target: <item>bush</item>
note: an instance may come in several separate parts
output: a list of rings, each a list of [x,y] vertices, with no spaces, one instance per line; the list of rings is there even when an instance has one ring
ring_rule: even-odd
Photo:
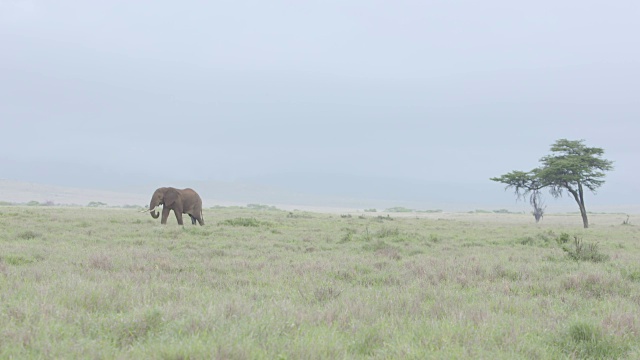
[[[588,244],[584,242],[580,237],[574,236],[574,240],[573,247],[566,245],[561,248],[567,253],[567,255],[572,259],[578,261],[583,261],[602,262],[608,260],[609,256],[600,252],[599,247],[597,243],[592,243]]]
[[[562,245],[568,243],[570,239],[570,235],[567,233],[562,232],[556,239],[556,242],[560,245]]]

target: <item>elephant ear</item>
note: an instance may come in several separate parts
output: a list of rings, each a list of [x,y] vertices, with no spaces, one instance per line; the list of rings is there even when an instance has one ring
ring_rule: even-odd
[[[177,201],[179,197],[179,193],[176,189],[170,188],[165,192],[164,199],[164,206],[171,206]]]

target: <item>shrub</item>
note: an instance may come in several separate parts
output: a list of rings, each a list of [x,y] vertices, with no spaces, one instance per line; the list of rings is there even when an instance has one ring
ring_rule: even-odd
[[[562,232],[556,239],[556,242],[560,245],[562,245],[568,243],[570,239],[570,235],[567,233]]]
[[[591,243],[587,244],[580,238],[574,235],[574,239],[573,248],[568,245],[563,246],[562,248],[567,254],[571,259],[578,261],[583,261],[602,262],[608,260],[609,256],[600,252],[599,248],[597,243]]]
[[[517,239],[517,243],[522,245],[537,246],[545,247],[549,245],[552,241],[552,240],[547,233],[540,233],[533,236],[526,236],[518,240]]]

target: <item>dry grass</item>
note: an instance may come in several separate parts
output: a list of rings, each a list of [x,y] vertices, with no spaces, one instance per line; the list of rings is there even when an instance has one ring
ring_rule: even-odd
[[[346,216],[311,213],[233,209],[208,210],[209,225],[203,227],[164,225],[132,210],[0,206],[0,358],[213,358],[234,359],[311,358],[493,358],[497,359],[640,358],[640,231],[633,225],[623,225],[619,215],[592,215],[592,229],[580,229],[580,220],[572,215],[549,215],[537,226],[528,215],[498,214],[421,214],[417,217],[380,214]],[[610,258],[602,262],[577,261],[568,256],[555,239],[565,233],[599,245],[599,250]]]

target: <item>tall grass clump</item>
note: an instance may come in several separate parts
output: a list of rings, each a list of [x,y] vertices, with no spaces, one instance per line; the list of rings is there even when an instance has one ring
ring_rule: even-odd
[[[39,237],[42,235],[41,234],[35,231],[31,230],[25,230],[27,231],[20,232],[17,236],[19,239],[28,240],[34,239]]]
[[[222,221],[217,224],[222,225],[224,225],[238,227],[258,227],[262,225],[268,225],[268,223],[260,221],[255,218],[246,218],[238,217],[240,218],[229,219]]]
[[[556,340],[556,345],[561,348],[563,352],[572,358],[583,359],[618,359],[623,358],[628,350],[628,346],[617,342],[614,338],[603,333],[602,329],[595,325],[584,321],[573,322]]]

